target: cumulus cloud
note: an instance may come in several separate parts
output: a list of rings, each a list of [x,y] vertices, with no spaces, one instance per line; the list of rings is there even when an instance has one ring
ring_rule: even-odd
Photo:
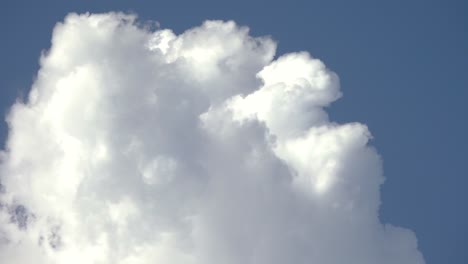
[[[129,264],[148,263],[187,264],[261,264],[308,263],[411,264],[424,263],[415,235],[409,230],[380,223],[378,213],[380,204],[379,189],[383,181],[380,157],[368,143],[371,136],[366,126],[358,123],[338,124],[330,121],[324,108],[341,96],[338,77],[319,60],[304,52],[287,54],[275,59],[275,42],[267,37],[251,37],[248,29],[232,22],[208,21],[179,35],[168,29],[153,29],[141,26],[133,15],[110,13],[91,15],[71,14],[54,28],[51,48],[41,57],[40,68],[27,100],[13,105],[7,119],[10,129],[7,144],[0,161],[0,261],[10,263],[64,263]]]

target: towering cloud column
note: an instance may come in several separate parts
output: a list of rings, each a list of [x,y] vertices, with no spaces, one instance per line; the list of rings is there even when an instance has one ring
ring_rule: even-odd
[[[41,57],[40,68],[27,100],[13,105],[8,116],[9,131],[8,142],[0,161],[0,262],[15,264],[33,263],[44,264],[80,263],[115,264],[163,263],[170,264],[308,264],[312,263],[329,264],[356,263],[363,264],[424,264],[414,233],[409,230],[382,224],[377,216],[380,203],[379,189],[383,181],[380,158],[368,142],[371,136],[366,126],[358,123],[338,124],[330,121],[324,108],[340,97],[338,76],[305,52],[284,55],[274,60],[276,44],[269,38],[256,38],[249,36],[248,28],[237,26],[234,22],[208,21],[177,36],[169,29],[154,30],[137,24],[135,16],[118,13],[70,15],[54,29],[51,48]]]

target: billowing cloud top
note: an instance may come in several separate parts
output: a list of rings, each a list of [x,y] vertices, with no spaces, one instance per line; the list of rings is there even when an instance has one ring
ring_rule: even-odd
[[[94,15],[70,15],[54,29],[51,49],[41,57],[40,70],[26,102],[16,102],[8,116],[10,130],[6,149],[1,155],[0,261],[12,264],[71,264],[75,263],[118,264],[162,263],[171,264],[282,264],[286,263],[353,264],[424,264],[412,231],[379,223],[379,187],[383,181],[380,159],[373,148],[367,145],[370,135],[365,125],[357,123],[337,124],[330,121],[323,108],[340,97],[338,76],[306,53],[287,54],[274,60],[275,42],[268,38],[249,37],[248,28],[238,26],[233,22],[211,21],[178,35],[167,29],[154,31],[137,23],[134,16],[117,13]]]

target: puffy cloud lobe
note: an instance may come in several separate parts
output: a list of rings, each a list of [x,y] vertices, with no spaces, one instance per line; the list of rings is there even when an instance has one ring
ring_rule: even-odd
[[[330,122],[323,108],[340,97],[338,76],[306,53],[285,54],[274,61],[275,43],[271,39],[250,37],[247,28],[238,26],[233,22],[209,21],[178,36],[168,29],[153,30],[138,25],[134,16],[117,13],[92,15],[70,15],[54,29],[51,49],[42,56],[40,70],[26,102],[17,102],[11,109],[8,119],[10,130],[6,149],[1,155],[0,259],[13,263],[182,263],[186,264],[227,263],[317,263],[326,264],[349,263],[424,263],[414,234],[409,230],[381,224],[378,218],[379,188],[383,181],[380,159],[373,148],[367,145],[370,135],[366,126],[358,123],[340,124]]]

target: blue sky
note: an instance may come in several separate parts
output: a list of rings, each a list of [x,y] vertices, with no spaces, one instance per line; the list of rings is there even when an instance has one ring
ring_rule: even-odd
[[[135,12],[141,20],[156,20],[165,28],[170,28],[180,33],[208,19],[235,20],[238,24],[248,26],[254,36],[269,35],[278,42],[278,54],[304,50],[318,58],[339,75],[344,96],[328,109],[332,119],[339,122],[357,121],[367,124],[374,137],[372,143],[383,157],[386,181],[382,190],[381,221],[412,229],[416,234],[427,263],[466,263],[468,259],[466,248],[468,244],[468,214],[465,203],[468,199],[466,188],[468,181],[466,172],[468,140],[467,104],[468,94],[468,32],[468,4],[462,1],[292,1],[288,3],[272,1],[234,1],[222,3],[218,1],[166,1],[162,2],[108,1],[71,3],[67,1],[18,1],[2,4],[0,20],[1,43],[0,80],[0,108],[4,116],[17,96],[27,94],[38,67],[38,59],[41,51],[49,48],[52,27],[69,12],[88,12],[123,11]],[[4,142],[7,132],[6,124],[1,123],[0,137]]]

